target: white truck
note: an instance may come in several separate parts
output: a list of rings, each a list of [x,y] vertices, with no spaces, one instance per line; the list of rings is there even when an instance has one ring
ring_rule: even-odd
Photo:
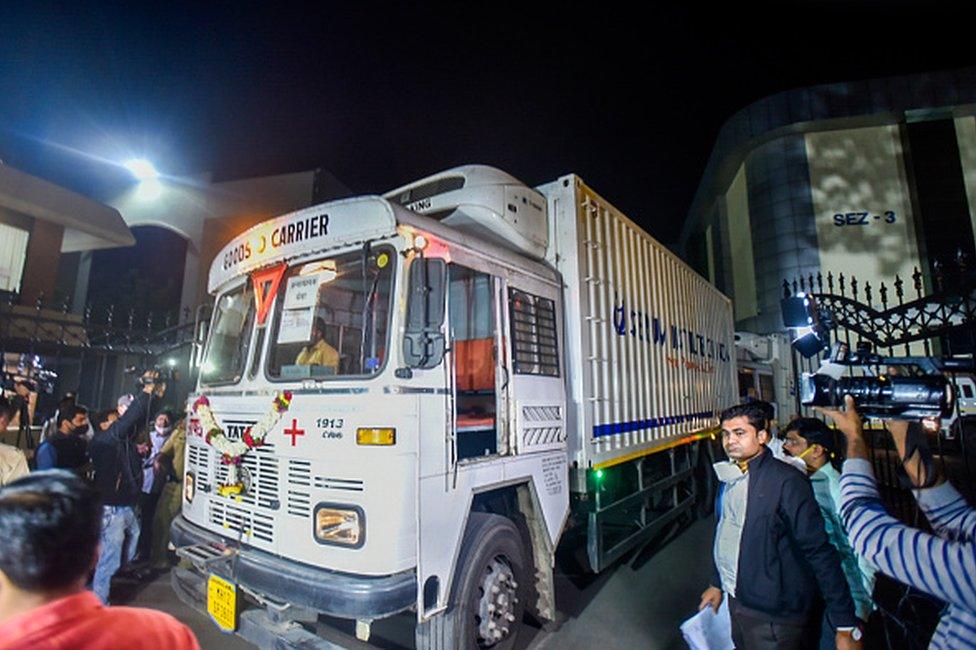
[[[418,648],[510,647],[526,611],[544,621],[555,617],[554,550],[569,530],[580,533],[591,570],[599,571],[711,498],[712,439],[718,410],[736,401],[732,308],[727,298],[572,174],[533,190],[497,168],[466,165],[387,193],[325,203],[264,222],[233,239],[214,260],[208,288],[216,297],[196,393],[189,397],[187,455],[182,512],[171,529],[182,563],[172,576],[180,597],[209,613],[217,624],[265,646],[274,638],[305,647],[332,647],[300,626],[324,615],[355,620],[357,636],[367,640],[373,620],[415,610]]]

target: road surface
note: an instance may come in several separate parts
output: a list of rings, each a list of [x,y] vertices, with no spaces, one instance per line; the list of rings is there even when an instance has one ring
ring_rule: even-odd
[[[517,647],[525,650],[578,650],[597,648],[660,650],[684,647],[678,627],[682,621],[693,614],[710,573],[712,528],[709,520],[702,520],[675,534],[670,542],[617,564],[598,576],[585,573],[569,558],[561,558],[556,573],[557,607],[564,621],[556,631],[546,631],[527,625]],[[113,596],[122,604],[155,608],[172,614],[192,628],[205,650],[246,650],[254,647],[240,638],[220,633],[207,617],[183,605],[169,586],[169,574],[164,574],[147,585],[118,579],[113,587]],[[332,640],[355,650],[378,648],[397,650],[413,647],[413,617],[406,614],[374,624],[369,645],[359,642],[352,636],[354,628],[349,622],[335,621],[324,631]]]

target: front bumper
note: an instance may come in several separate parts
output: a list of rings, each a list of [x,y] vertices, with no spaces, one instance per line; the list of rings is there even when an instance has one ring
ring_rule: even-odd
[[[393,615],[407,609],[414,604],[416,596],[416,575],[414,570],[379,577],[348,574],[315,567],[284,559],[266,552],[249,548],[235,549],[233,581],[252,591],[277,601],[339,618],[372,620]],[[189,522],[181,515],[174,520],[171,529],[171,537],[176,548],[200,545],[234,548],[228,541]]]

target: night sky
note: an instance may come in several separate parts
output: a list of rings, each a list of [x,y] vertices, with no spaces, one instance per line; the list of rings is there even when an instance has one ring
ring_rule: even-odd
[[[497,165],[533,186],[573,171],[666,243],[676,240],[719,128],[735,111],[766,95],[806,85],[976,65],[971,19],[961,5],[933,3],[731,3],[724,8],[675,8],[646,4],[642,11],[622,11],[610,3],[540,8],[482,3],[433,8],[365,3],[288,5],[269,3],[85,3],[69,8],[26,2],[0,5],[0,158],[24,170],[95,196],[127,177],[104,161],[145,155],[163,172],[182,174],[212,171],[218,180],[326,167],[356,192],[380,192],[441,169],[473,162]]]

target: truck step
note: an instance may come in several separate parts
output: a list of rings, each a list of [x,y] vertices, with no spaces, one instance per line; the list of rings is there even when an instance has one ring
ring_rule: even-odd
[[[204,543],[200,544],[180,547],[176,550],[177,556],[188,561],[200,571],[207,572],[217,564],[228,561],[233,557],[233,550],[224,548],[212,544]]]

